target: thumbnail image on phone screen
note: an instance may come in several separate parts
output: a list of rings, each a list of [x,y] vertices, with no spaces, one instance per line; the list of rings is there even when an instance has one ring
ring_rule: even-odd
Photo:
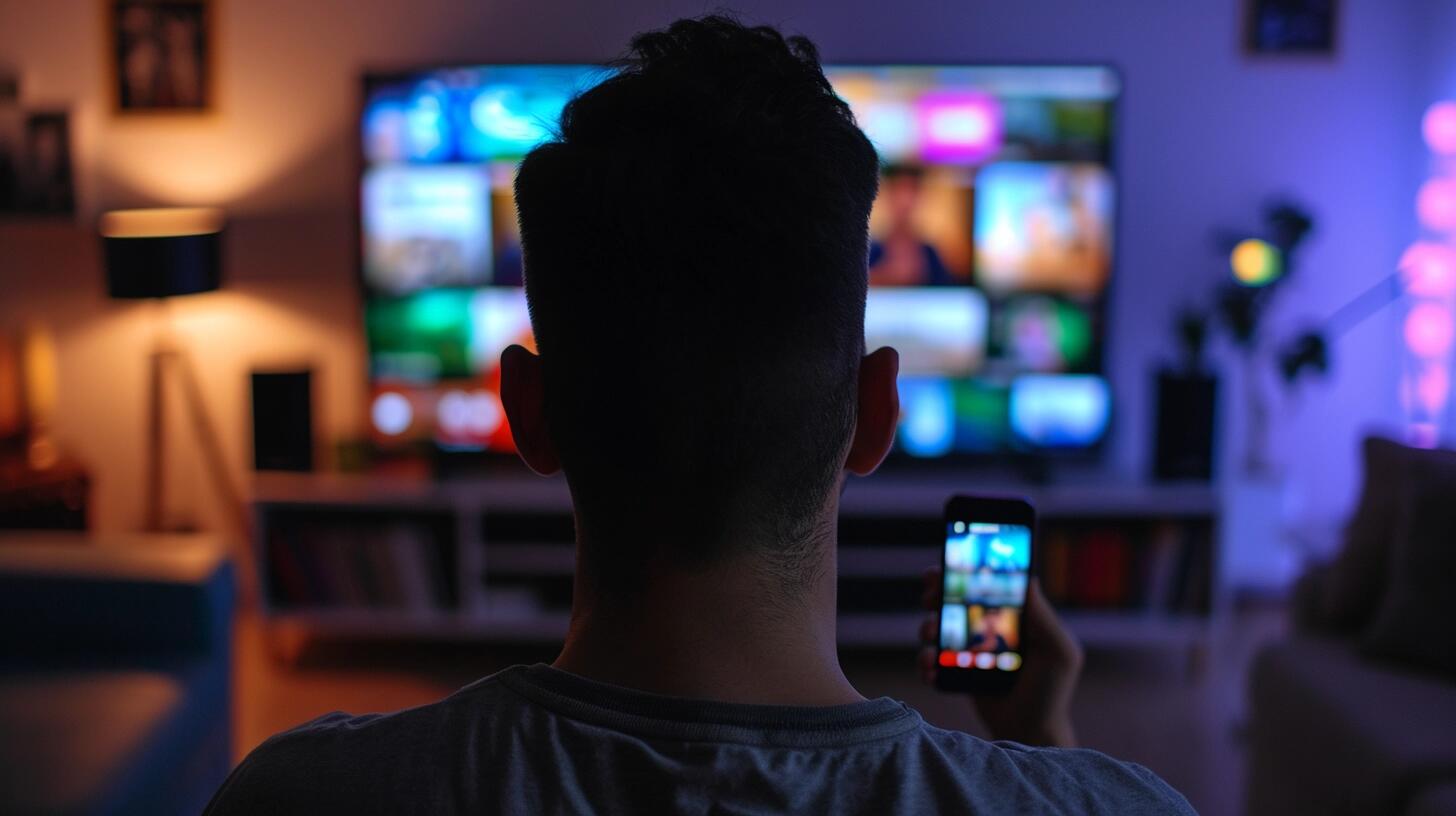
[[[1004,693],[1012,687],[1023,662],[1025,646],[1022,635],[1022,620],[1031,566],[1034,512],[1029,503],[1020,499],[956,496],[947,503],[936,685],[940,689],[978,693]]]

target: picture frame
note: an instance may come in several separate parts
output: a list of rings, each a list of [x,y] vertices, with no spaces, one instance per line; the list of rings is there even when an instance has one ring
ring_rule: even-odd
[[[19,210],[21,191],[21,174],[25,159],[24,155],[25,147],[24,140],[25,130],[24,112],[20,105],[20,82],[18,73],[7,66],[0,65],[0,214]]]
[[[68,110],[54,109],[29,111],[25,115],[23,156],[19,182],[19,212],[28,215],[75,215],[75,194]]]
[[[114,109],[119,114],[203,113],[213,106],[215,60],[214,56],[215,10],[213,0],[104,0],[107,21],[106,47]]]
[[[1340,0],[1246,0],[1243,25],[1244,49],[1247,54],[1255,56],[1331,57],[1336,53],[1339,28]]]

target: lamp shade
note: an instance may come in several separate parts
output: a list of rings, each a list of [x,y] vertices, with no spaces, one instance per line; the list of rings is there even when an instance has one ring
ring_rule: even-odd
[[[221,210],[209,208],[160,208],[110,211],[102,216],[100,227],[104,251],[108,294],[114,298],[162,298],[210,291],[219,288],[221,273],[221,236],[224,220]]]

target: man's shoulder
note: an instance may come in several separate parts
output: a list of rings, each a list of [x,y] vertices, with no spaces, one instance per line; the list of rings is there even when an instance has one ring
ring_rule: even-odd
[[[950,731],[927,725],[924,729],[931,740],[953,756],[976,755],[978,772],[999,781],[993,785],[982,785],[982,791],[999,789],[1009,795],[1004,804],[1019,812],[1056,812],[1142,814],[1196,814],[1183,796],[1148,769],[1138,764],[1121,761],[1092,749],[1035,747],[1012,742],[988,742],[958,731]]]
[[[443,732],[460,722],[463,709],[468,708],[487,715],[508,699],[515,699],[509,690],[503,687],[497,674],[475,682],[435,702],[387,713],[352,714],[341,711],[332,712],[275,735],[263,743],[254,753],[260,759],[302,752],[327,758],[331,747],[347,750],[351,761],[370,756],[374,743],[388,743],[380,748],[394,747],[389,753],[396,753],[400,745],[418,742],[432,744],[447,735]]]
[[[473,726],[500,720],[492,715],[515,699],[496,674],[476,682],[436,702],[390,713],[353,715],[338,710],[272,736],[247,755],[222,786],[209,807],[208,814],[264,812],[306,812],[317,791],[332,791],[331,806],[339,806],[338,793],[354,791],[362,796],[400,782],[414,787],[450,770],[438,762],[440,745],[470,739]]]

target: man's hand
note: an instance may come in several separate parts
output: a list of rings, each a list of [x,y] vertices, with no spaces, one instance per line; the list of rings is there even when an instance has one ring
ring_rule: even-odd
[[[1083,662],[1083,652],[1076,640],[1064,629],[1034,578],[1030,583],[1022,621],[1023,664],[1012,691],[1007,695],[974,697],[973,702],[994,738],[1031,745],[1075,747],[1075,737],[1070,717],[1070,703]],[[919,660],[923,681],[934,683],[943,580],[941,568],[926,571],[922,603],[931,613],[921,625],[922,648]]]

